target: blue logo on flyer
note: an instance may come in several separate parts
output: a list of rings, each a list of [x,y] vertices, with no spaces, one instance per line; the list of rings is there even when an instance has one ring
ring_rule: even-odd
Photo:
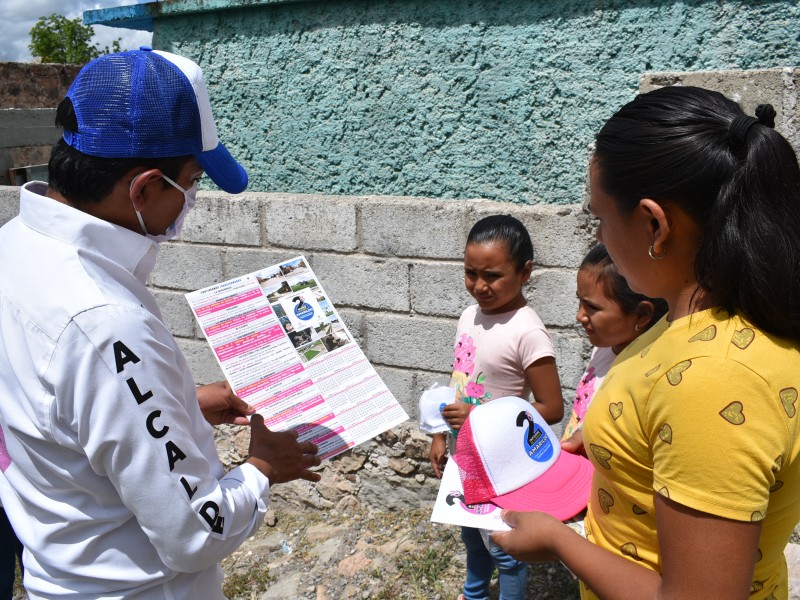
[[[294,308],[294,312],[297,318],[304,321],[310,320],[314,315],[314,310],[311,305],[303,301],[302,297],[296,297],[292,300],[297,303]]]
[[[545,462],[551,459],[554,453],[552,441],[542,427],[534,421],[530,413],[526,411],[521,411],[517,417],[516,422],[517,427],[524,427],[527,422],[527,430],[523,439],[526,453],[529,458],[537,462]]]

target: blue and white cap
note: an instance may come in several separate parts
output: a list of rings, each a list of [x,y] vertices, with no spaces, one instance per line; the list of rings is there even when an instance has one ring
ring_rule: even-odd
[[[246,172],[219,140],[201,68],[190,59],[173,54],[142,47],[141,49],[105,55],[93,60],[82,68],[67,93],[72,102],[78,121],[78,132],[63,131],[63,138],[68,145],[87,155],[106,158],[164,158],[192,154],[214,183],[228,193],[240,193],[246,188],[248,180]]]

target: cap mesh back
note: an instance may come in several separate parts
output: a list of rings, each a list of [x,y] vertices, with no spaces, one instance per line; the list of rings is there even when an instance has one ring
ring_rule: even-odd
[[[67,95],[72,101],[76,113],[79,130],[67,140],[72,147],[88,155],[111,158],[155,158],[197,154],[203,151],[200,117],[193,89],[185,75],[173,63],[153,52],[131,51],[103,56],[86,65],[73,83]]]
[[[475,442],[470,419],[467,419],[459,432],[457,440],[457,451],[455,457],[463,487],[465,500],[468,504],[483,503],[489,502],[496,494],[488,475],[482,458]]]

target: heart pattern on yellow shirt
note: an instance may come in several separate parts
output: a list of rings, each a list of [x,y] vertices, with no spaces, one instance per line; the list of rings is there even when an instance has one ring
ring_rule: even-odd
[[[776,457],[772,470],[773,473],[777,473],[781,471],[782,469],[782,455],[780,455]]]
[[[764,518],[764,514],[759,511],[753,511],[751,514],[751,522],[755,522],[762,521]]]
[[[686,360],[678,363],[668,370],[666,376],[668,381],[671,385],[676,386],[680,384],[682,380],[682,376],[683,372],[687,370],[691,365],[691,360]]]
[[[714,339],[716,335],[716,326],[712,324],[704,329],[700,332],[693,336],[688,340],[689,342],[702,341],[710,341]]]
[[[646,376],[644,377],[648,377],[654,374],[660,369],[661,365],[659,364],[654,367],[646,372],[644,375]]]
[[[672,430],[670,424],[664,424],[660,429],[658,433],[659,438],[664,442],[671,445],[672,443]]]
[[[783,408],[789,418],[793,418],[796,413],[795,403],[798,397],[798,390],[792,387],[782,389],[779,394]]]
[[[777,491],[783,487],[784,483],[784,482],[780,480],[776,480],[774,484],[769,488],[769,492],[772,493]]]
[[[609,513],[610,509],[615,503],[613,498],[610,493],[605,490],[600,488],[598,492],[598,496],[601,508],[604,513],[607,514]]]
[[[637,548],[635,544],[630,542],[624,544],[620,547],[621,553],[637,560],[641,560],[638,554]]]
[[[743,407],[742,403],[738,401],[734,401],[728,405],[719,413],[725,420],[734,425],[742,425],[745,421],[745,416],[743,412]]]
[[[755,333],[753,329],[749,328],[742,328],[744,329],[735,331],[730,342],[740,349],[745,349],[751,344],[755,337]]]
[[[759,581],[754,581],[751,583],[750,592],[751,594],[755,592],[760,591],[763,589],[763,582]]]
[[[632,509],[633,513],[637,515],[643,515],[647,514],[647,511],[646,511],[637,505],[633,503]]]
[[[615,403],[609,403],[609,412],[613,420],[615,421],[622,415],[623,409],[623,402],[619,402]]]
[[[610,470],[611,468],[609,461],[613,456],[611,452],[607,449],[603,447],[594,444],[590,444],[590,448],[593,455],[597,462],[604,468]]]

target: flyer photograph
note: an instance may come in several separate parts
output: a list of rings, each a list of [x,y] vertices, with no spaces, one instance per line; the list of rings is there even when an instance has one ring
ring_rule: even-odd
[[[264,417],[266,427],[277,430],[297,429],[300,441],[311,441],[318,445],[320,459],[331,458],[407,420],[408,416],[381,379],[341,319],[305,257],[300,256],[261,270],[186,294],[187,300],[226,378],[234,392]]]

